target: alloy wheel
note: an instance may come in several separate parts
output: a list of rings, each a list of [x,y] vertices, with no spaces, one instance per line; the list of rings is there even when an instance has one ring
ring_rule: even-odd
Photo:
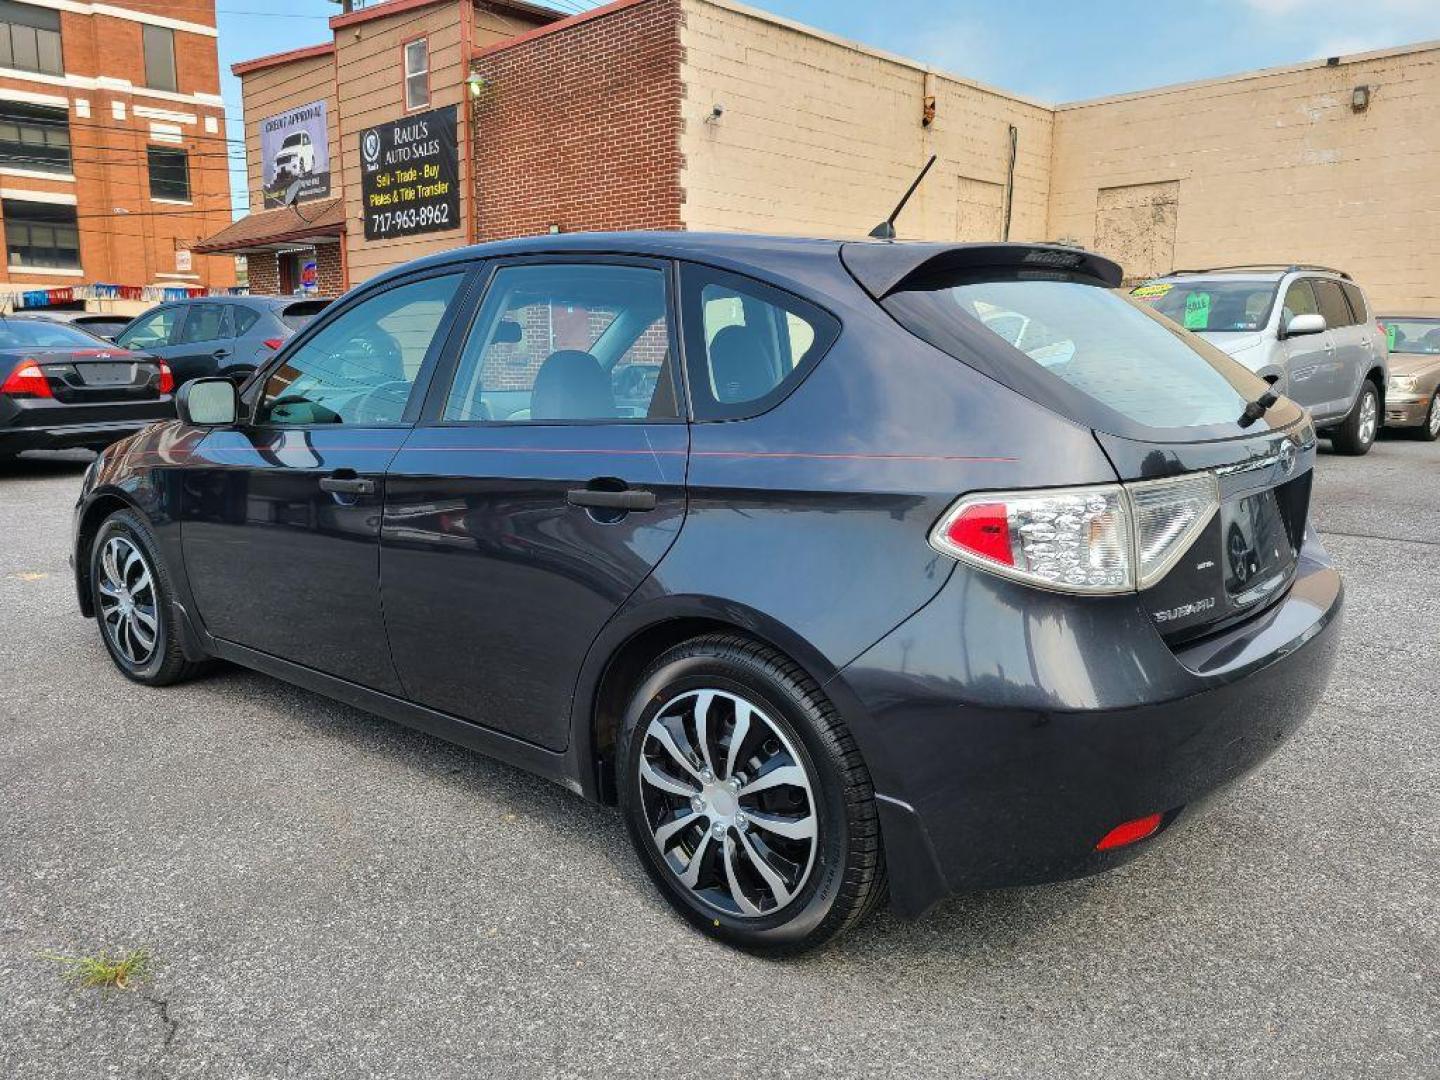
[[[1358,435],[1361,445],[1367,445],[1373,441],[1376,435],[1378,415],[1378,408],[1375,395],[1368,392],[1362,395]]]
[[[801,758],[783,731],[756,705],[735,694],[715,689],[700,689],[675,697],[655,714],[646,728],[638,766],[642,807],[657,850],[676,880],[700,902],[733,917],[754,918],[775,914],[799,894],[810,875],[818,848],[818,814],[812,781]]]
[[[102,550],[97,590],[101,621],[108,639],[119,655],[134,667],[143,667],[154,657],[158,644],[158,615],[154,576],[146,558],[138,546],[125,537],[116,535],[107,539]]]
[[[1437,390],[1432,399],[1427,418],[1427,431],[1432,438],[1440,437],[1440,390]]]

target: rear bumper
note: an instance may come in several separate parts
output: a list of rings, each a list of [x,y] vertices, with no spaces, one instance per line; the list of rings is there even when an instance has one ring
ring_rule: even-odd
[[[137,419],[99,423],[69,424],[0,428],[0,455],[38,449],[62,449],[80,447],[101,448],[142,429],[162,417],[148,417]]]
[[[840,674],[859,707],[855,733],[875,777],[894,905],[902,914],[919,915],[950,892],[1053,881],[1095,873],[1126,862],[1153,844],[1152,840],[1100,854],[1094,846],[1116,824],[1157,813],[1164,814],[1163,834],[1201,802],[1266,759],[1311,712],[1328,682],[1338,637],[1343,586],[1317,541],[1307,542],[1297,578],[1285,599],[1246,624],[1173,652],[1143,617],[1135,622],[1117,605],[1018,593],[1005,583],[958,572],[931,604]]]

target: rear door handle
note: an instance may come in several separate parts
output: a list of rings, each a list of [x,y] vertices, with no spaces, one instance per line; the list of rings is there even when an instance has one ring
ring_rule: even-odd
[[[641,512],[655,510],[657,503],[656,495],[649,491],[627,489],[616,491],[585,488],[567,491],[567,503],[577,507],[612,509]]]
[[[375,480],[355,477],[335,476],[328,476],[320,478],[319,485],[321,489],[328,492],[361,495],[373,495],[376,490]]]
[[[214,350],[211,355],[216,359],[223,358],[230,355],[230,350],[225,348],[221,348]]]

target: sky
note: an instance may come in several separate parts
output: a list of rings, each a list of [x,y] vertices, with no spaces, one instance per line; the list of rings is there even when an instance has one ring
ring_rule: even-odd
[[[1143,3],[1105,0],[758,0],[752,5],[871,46],[924,61],[949,72],[1054,104],[1412,42],[1440,39],[1440,0],[1173,0]],[[327,21],[340,7],[329,0],[217,0],[220,60],[232,160],[232,183],[237,213],[246,209],[239,80],[228,74],[231,63],[330,40]],[[592,0],[531,0],[567,13],[598,5]]]

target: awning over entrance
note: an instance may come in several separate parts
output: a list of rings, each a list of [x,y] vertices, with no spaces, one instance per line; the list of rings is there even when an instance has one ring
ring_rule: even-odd
[[[295,206],[249,214],[192,247],[196,254],[240,254],[287,250],[301,244],[325,243],[326,238],[337,239],[345,233],[345,211],[343,197],[299,203]]]

